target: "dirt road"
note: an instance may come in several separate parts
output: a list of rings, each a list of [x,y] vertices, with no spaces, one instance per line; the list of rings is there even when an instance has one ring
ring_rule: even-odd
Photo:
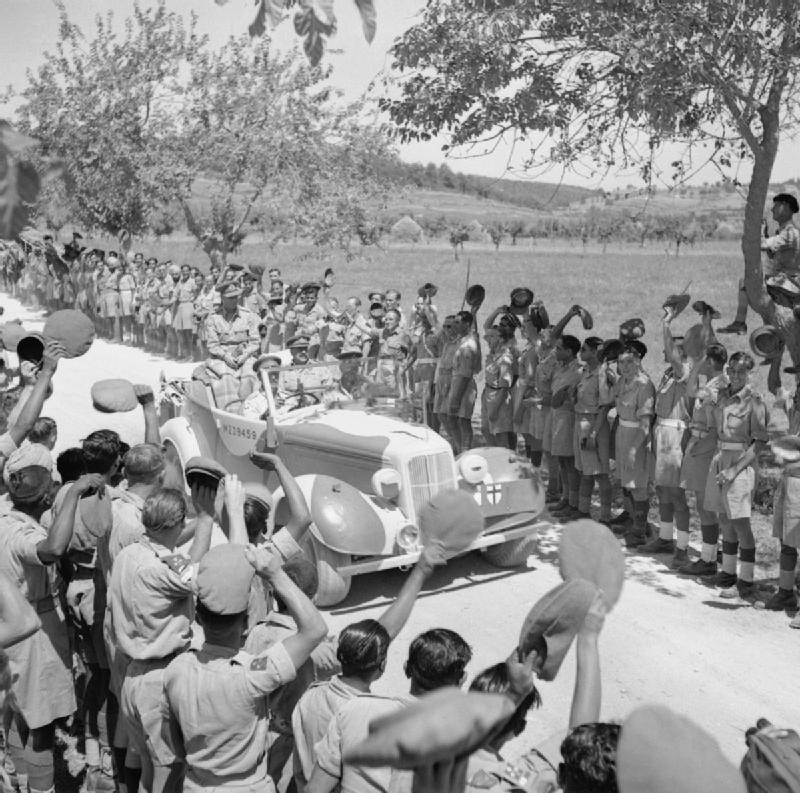
[[[744,751],[743,731],[763,715],[777,724],[800,726],[797,692],[800,632],[788,629],[788,617],[720,599],[715,590],[670,574],[658,560],[630,556],[625,590],[615,611],[608,617],[601,641],[603,676],[603,719],[621,719],[640,703],[656,700],[686,714],[716,735],[728,757],[738,760]],[[459,631],[475,649],[469,676],[504,658],[513,647],[525,613],[538,597],[560,581],[555,562],[559,530],[545,532],[527,570],[497,571],[475,554],[453,561],[431,579],[405,630],[396,641],[385,676],[376,687],[377,692],[402,692],[407,689],[402,667],[408,644],[418,632],[438,625]],[[140,413],[107,416],[92,410],[88,387],[98,378],[119,376],[156,386],[160,371],[185,374],[192,364],[171,364],[140,350],[98,341],[84,357],[62,362],[55,377],[55,396],[46,404],[45,413],[58,420],[60,450],[74,444],[94,428],[112,427],[131,443],[141,440],[143,428]],[[570,653],[556,682],[540,684],[544,707],[530,716],[526,733],[514,743],[512,750],[562,732],[566,726],[574,676],[574,653]],[[356,580],[348,600],[327,614],[332,632],[355,620],[380,614],[400,587],[404,572],[393,571]],[[20,316],[34,329],[36,316],[4,296],[5,320]]]

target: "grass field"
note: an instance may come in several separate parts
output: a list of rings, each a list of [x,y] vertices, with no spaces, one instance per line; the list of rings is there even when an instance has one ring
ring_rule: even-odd
[[[721,311],[723,325],[732,319],[735,308],[737,281],[742,271],[742,259],[737,243],[705,243],[681,252],[679,258],[660,247],[641,248],[635,245],[610,246],[604,254],[598,245],[583,246],[524,240],[517,246],[504,245],[497,252],[491,247],[467,243],[459,261],[454,260],[452,249],[443,245],[391,245],[384,249],[371,248],[348,261],[342,252],[324,253],[310,246],[282,245],[272,252],[252,238],[232,260],[280,267],[286,281],[301,281],[320,277],[327,266],[336,270],[335,293],[341,300],[355,294],[365,299],[368,291],[393,287],[401,290],[404,305],[411,305],[419,285],[430,280],[440,288],[435,301],[442,314],[460,309],[469,266],[470,282],[484,284],[487,294],[483,317],[495,306],[508,302],[511,288],[527,285],[543,300],[554,323],[573,303],[580,303],[594,315],[595,326],[591,333],[605,338],[616,337],[621,320],[641,316],[647,329],[644,340],[650,349],[643,365],[657,383],[663,371],[660,322],[662,302],[668,294],[681,291],[688,283],[692,299],[703,299]],[[151,255],[208,269],[209,259],[191,240],[175,238],[143,243],[135,249]],[[777,554],[777,542],[771,538],[771,517],[760,514],[754,519],[762,574],[773,575]],[[699,319],[690,307],[674,323],[674,332],[682,333]],[[747,336],[722,336],[730,353],[748,348]],[[757,367],[753,375],[754,384],[766,395],[766,367]],[[567,330],[580,337],[588,335],[575,319]],[[750,311],[748,327],[762,325],[760,317]],[[784,374],[784,386],[793,387],[793,379]],[[112,242],[92,241],[102,247],[113,247]],[[693,519],[694,533],[700,528]],[[766,472],[773,481],[775,472]]]

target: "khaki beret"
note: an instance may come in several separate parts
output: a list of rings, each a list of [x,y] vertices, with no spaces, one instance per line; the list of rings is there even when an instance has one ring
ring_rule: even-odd
[[[687,718],[676,714],[664,706],[650,704],[638,708],[623,722],[616,760],[617,777],[620,793],[726,793],[745,793],[746,787],[742,775],[723,755],[718,743],[713,737]]]
[[[419,513],[419,525],[421,541],[424,546],[437,542],[441,543],[446,552],[458,553],[470,545],[482,533],[484,526],[484,520],[482,512],[472,495],[462,490],[450,490],[438,493],[422,507]]]
[[[116,379],[106,379],[95,382],[91,388],[91,399],[96,410],[107,413],[128,412],[135,410],[139,404],[133,385],[127,380],[120,378]]]
[[[44,340],[52,340],[60,342],[65,349],[67,358],[79,357],[88,351],[92,344],[95,334],[94,324],[83,312],[71,309],[65,309],[54,313],[47,318],[43,330]]]
[[[244,545],[224,543],[209,550],[200,561],[196,582],[198,599],[208,609],[216,614],[223,615],[239,614],[247,610],[252,582],[254,575],[254,567],[247,561]]]
[[[368,738],[344,753],[344,762],[368,766],[413,769],[443,760],[470,754],[484,744],[490,735],[513,715],[515,708],[514,702],[506,695],[487,693],[466,693],[454,687],[447,687],[423,696],[411,704],[370,722]]]
[[[185,464],[184,469],[187,482],[191,486],[195,480],[202,484],[208,485],[212,487],[217,487],[220,481],[228,474],[227,470],[213,459],[200,456],[196,456],[189,459]]]
[[[608,608],[612,608],[618,600],[622,590],[625,574],[625,560],[619,542],[607,527],[590,519],[584,519],[569,523],[563,527],[559,551],[559,567],[562,578],[566,581],[581,579],[591,582],[601,589]]]
[[[546,658],[538,677],[544,680],[554,680],[574,639],[582,625],[597,593],[595,585],[585,580],[575,579],[563,583],[549,591],[533,606],[523,622],[519,640],[519,649],[525,656],[543,640],[546,646]]]

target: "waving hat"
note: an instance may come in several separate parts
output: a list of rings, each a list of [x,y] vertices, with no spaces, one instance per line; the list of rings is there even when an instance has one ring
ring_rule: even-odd
[[[419,511],[419,524],[420,534],[423,546],[439,541],[447,552],[458,553],[470,545],[482,533],[484,526],[484,519],[481,510],[472,495],[462,490],[449,490],[436,495]]]
[[[438,288],[434,283],[427,282],[418,288],[418,296],[424,298],[431,298],[435,296],[438,292]]]
[[[617,602],[623,586],[625,571],[625,561],[619,542],[606,526],[589,519],[584,519],[569,523],[563,528],[559,551],[559,567],[561,575],[564,580],[582,579],[593,583],[602,590],[604,598],[609,609]]]
[[[640,318],[632,318],[621,323],[619,333],[621,340],[642,338],[645,334],[645,328],[643,320]]]
[[[19,321],[11,321],[3,324],[0,328],[0,338],[5,349],[15,351],[20,340],[27,336],[28,332]]]
[[[538,331],[542,331],[550,326],[550,319],[543,302],[539,300],[534,302],[530,309],[530,321]]]
[[[702,300],[697,300],[692,305],[693,310],[701,315],[710,314],[711,318],[715,320],[720,318],[721,316],[720,312],[714,308],[709,304]]]
[[[37,333],[31,333],[21,338],[17,344],[16,348],[17,354],[20,360],[24,360],[31,361],[38,364],[42,361],[44,350],[44,342],[41,334]]]
[[[675,316],[676,316],[685,310],[689,303],[691,298],[688,293],[683,293],[681,294],[674,294],[669,296],[662,305],[662,308],[668,308],[673,310]]]
[[[514,702],[506,695],[472,692],[466,693],[454,687],[447,687],[422,696],[408,706],[397,709],[372,721],[369,726],[369,736],[345,754],[345,762],[368,766],[385,766],[410,769],[470,754],[482,745],[497,727],[505,723],[514,713]]]
[[[737,769],[723,754],[716,740],[692,721],[660,705],[649,704],[638,708],[624,722],[617,751],[617,777],[620,793],[717,793],[722,790],[728,793],[744,793],[747,789],[743,778]]]
[[[578,305],[574,306],[581,320],[584,330],[591,330],[593,327],[593,318],[591,314],[584,308]]]
[[[546,647],[546,657],[539,678],[550,681],[555,678],[572,643],[583,623],[597,593],[597,588],[593,583],[580,579],[572,579],[559,585],[548,592],[531,608],[522,625],[519,641],[519,649],[525,656],[543,640]]]
[[[467,288],[464,299],[464,302],[471,307],[480,306],[485,299],[486,294],[483,286],[479,284],[473,284]]]
[[[43,330],[43,335],[46,340],[52,340],[60,342],[65,349],[67,358],[78,357],[86,353],[91,346],[95,335],[95,329],[92,320],[80,310],[66,309],[54,313],[47,318]]]
[[[213,487],[217,487],[220,480],[224,478],[228,473],[226,469],[214,460],[210,458],[199,456],[191,457],[185,464],[184,469],[187,483],[191,486],[195,481]]]
[[[127,379],[106,379],[95,382],[91,388],[91,397],[93,405],[98,411],[106,413],[127,412],[135,410],[139,404],[133,385]]]
[[[770,359],[781,356],[783,349],[783,344],[779,336],[775,327],[771,325],[766,325],[755,329],[750,335],[749,341],[752,351],[758,356]]]

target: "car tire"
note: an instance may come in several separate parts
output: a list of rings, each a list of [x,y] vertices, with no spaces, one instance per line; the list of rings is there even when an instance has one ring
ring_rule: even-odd
[[[499,544],[486,547],[481,550],[482,555],[494,566],[503,568],[525,566],[528,558],[536,550],[537,536],[533,534]]]
[[[352,576],[341,576],[338,572],[338,568],[351,562],[351,555],[333,550],[322,544],[309,532],[303,545],[304,552],[316,565],[318,577],[318,586],[315,604],[320,607],[329,607],[337,604],[346,598],[350,591],[352,580]]]

